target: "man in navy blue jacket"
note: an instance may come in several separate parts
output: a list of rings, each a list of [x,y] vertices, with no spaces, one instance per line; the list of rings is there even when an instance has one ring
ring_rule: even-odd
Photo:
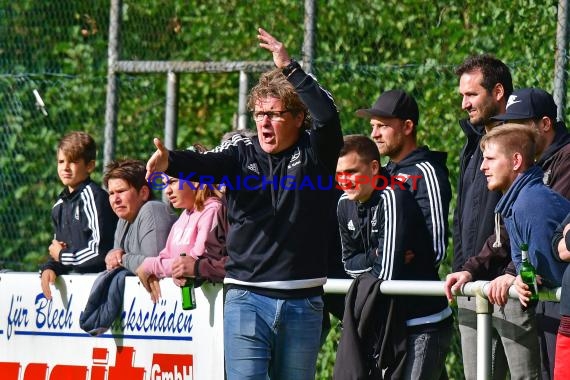
[[[289,56],[283,44],[264,30],[258,29],[260,46],[272,52],[276,69],[262,75],[258,83],[251,91],[249,103],[257,128],[257,137],[235,136],[212,151],[204,154],[188,151],[167,151],[159,140],[155,139],[157,150],[147,164],[147,177],[158,171],[187,180],[200,181],[201,176],[210,175],[215,183],[225,183],[229,224],[227,240],[228,259],[224,283],[227,289],[224,311],[224,345],[227,379],[267,379],[314,379],[319,348],[323,308],[322,294],[327,272],[328,233],[331,225],[325,218],[335,206],[335,194],[332,187],[342,136],[338,112],[331,96]]]
[[[488,191],[486,178],[479,169],[483,159],[479,144],[481,138],[498,124],[492,117],[505,112],[508,98],[513,90],[512,78],[508,67],[501,60],[487,54],[468,57],[456,70],[459,81],[459,91],[462,97],[461,108],[468,113],[468,119],[460,121],[460,126],[467,138],[460,155],[460,168],[457,190],[457,203],[454,214],[453,227],[454,254],[452,268],[455,273],[448,275],[453,277],[465,269],[464,266],[469,259],[493,250],[495,255],[506,257],[510,255],[509,240],[506,232],[500,234],[500,244],[495,244],[494,229],[494,210],[502,195],[500,191]],[[534,310],[522,311],[520,307],[510,302],[500,309],[496,308],[492,316],[493,379],[504,379],[508,370],[513,378],[539,378],[539,357],[529,356],[527,347],[536,342]],[[459,329],[460,333],[464,372],[466,380],[475,380],[477,364],[475,340],[477,335],[476,325],[475,298],[459,297],[457,300]],[[491,276],[484,279],[493,281],[497,288],[509,287],[512,283],[501,276],[507,266],[492,262]]]
[[[501,190],[504,194],[495,210],[503,218],[511,243],[511,257],[518,274],[521,264],[521,254],[520,247],[522,243],[528,244],[530,261],[534,265],[543,285],[550,287],[557,287],[561,285],[563,275],[567,264],[555,259],[551,251],[551,242],[556,228],[570,211],[570,202],[563,196],[546,186],[543,182],[544,173],[540,167],[534,164],[536,145],[536,131],[523,125],[513,124],[506,124],[493,130],[480,140],[484,158],[481,169],[487,178],[489,190]],[[555,339],[550,339],[545,346],[541,346],[541,356],[546,363],[550,363],[550,370],[547,376],[553,374],[555,345]],[[518,275],[515,282],[521,304],[527,306],[530,294],[529,288]],[[545,331],[555,322],[551,319],[560,319],[558,314],[555,318],[554,313],[550,313],[550,320],[539,320],[538,331]],[[539,301],[539,308],[546,309],[558,308],[557,302]]]
[[[337,211],[341,237],[343,261],[348,274],[355,277],[368,272],[382,280],[416,280],[439,281],[437,270],[433,265],[434,255],[432,240],[420,208],[405,183],[396,181],[380,164],[380,155],[373,141],[362,135],[345,136],[337,166],[337,179],[345,193],[338,202]],[[403,379],[438,379],[443,369],[450,342],[452,321],[451,312],[444,297],[409,296],[399,299],[406,304],[407,356]]]

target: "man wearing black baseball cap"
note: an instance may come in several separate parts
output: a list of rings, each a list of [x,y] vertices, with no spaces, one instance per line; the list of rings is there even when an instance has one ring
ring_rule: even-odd
[[[536,151],[538,159],[536,163],[544,172],[543,183],[569,200],[570,198],[570,136],[563,121],[557,121],[557,107],[552,96],[547,92],[539,88],[523,88],[513,92],[508,99],[505,113],[492,117],[493,120],[505,122],[514,122],[525,125],[537,131]],[[543,377],[552,377],[554,371],[555,351],[558,326],[556,322],[560,317],[559,304],[554,302],[540,301],[536,308],[536,315],[541,354],[541,361]],[[511,261],[505,272],[516,276],[516,271]]]
[[[507,102],[507,108],[505,113],[492,117],[491,119],[504,122],[515,122],[528,125],[533,127],[538,131],[537,152],[540,158],[538,164],[542,167],[541,162],[551,157],[563,147],[570,142],[570,137],[564,123],[556,121],[557,109],[551,94],[539,88],[522,88],[522,89],[514,91]],[[567,180],[566,186],[570,191],[570,184]]]
[[[422,211],[429,231],[432,237],[436,268],[445,257],[448,233],[448,219],[449,205],[451,198],[451,189],[446,164],[447,152],[432,151],[426,146],[418,146],[416,134],[419,118],[419,110],[415,99],[403,90],[396,89],[384,92],[380,95],[371,108],[357,110],[356,115],[370,120],[371,130],[371,137],[375,142],[381,155],[389,158],[386,168],[390,175],[399,177],[408,183],[409,187]]]
[[[432,151],[426,146],[418,146],[416,134],[419,118],[419,112],[417,101],[403,90],[395,89],[382,93],[370,108],[356,110],[356,116],[369,119],[371,127],[371,137],[376,144],[381,156],[386,156],[390,159],[385,168],[389,174],[408,184],[409,189],[420,208],[433,245],[435,271],[445,257],[448,234],[448,217],[451,189],[446,165],[447,153]],[[450,316],[448,306],[441,312],[424,317],[437,323],[424,324],[425,320],[416,325],[407,320],[409,342],[413,340],[416,350],[409,350],[405,378],[417,378],[419,372],[423,378],[438,378],[450,344],[449,325]],[[423,352],[429,352],[433,355],[410,355],[419,350]],[[430,273],[433,268],[425,268],[425,274]]]
[[[417,126],[419,119],[419,110],[415,99],[402,90],[390,90],[381,94],[371,108],[367,109],[360,109],[356,111],[356,115],[364,118],[381,117],[398,118],[403,120],[410,119]]]

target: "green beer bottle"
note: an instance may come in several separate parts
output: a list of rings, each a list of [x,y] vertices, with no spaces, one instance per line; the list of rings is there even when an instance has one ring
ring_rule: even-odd
[[[195,289],[194,279],[189,277],[186,280],[185,284],[181,286],[182,304],[182,310],[192,310],[196,308]],[[186,256],[186,253],[181,253],[180,256]]]
[[[526,243],[522,243],[520,247],[522,256],[522,263],[520,269],[520,275],[523,282],[527,284],[532,294],[531,294],[529,302],[527,307],[523,307],[523,310],[525,310],[529,307],[534,307],[537,303],[539,299],[537,283],[536,278],[536,271],[533,265],[530,263],[528,255],[528,246]]]

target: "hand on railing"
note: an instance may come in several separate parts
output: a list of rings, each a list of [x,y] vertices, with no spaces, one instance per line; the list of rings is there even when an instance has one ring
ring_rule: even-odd
[[[472,276],[470,272],[466,271],[459,271],[461,272],[456,272],[448,274],[445,281],[444,286],[445,295],[450,303],[454,302],[454,294],[457,294],[458,291],[460,291],[464,284],[472,281]]]
[[[498,277],[489,282],[488,291],[488,299],[490,303],[500,306],[504,306],[507,302],[509,297],[509,288],[513,285],[515,281],[515,277],[510,274],[505,274]]]

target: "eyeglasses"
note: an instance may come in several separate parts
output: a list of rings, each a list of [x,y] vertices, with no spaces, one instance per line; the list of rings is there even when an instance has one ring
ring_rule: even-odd
[[[289,110],[283,110],[281,111],[254,111],[253,113],[253,117],[255,121],[259,122],[263,121],[264,117],[266,116],[268,117],[270,121],[282,121],[284,120],[283,116],[285,113],[292,112]]]

